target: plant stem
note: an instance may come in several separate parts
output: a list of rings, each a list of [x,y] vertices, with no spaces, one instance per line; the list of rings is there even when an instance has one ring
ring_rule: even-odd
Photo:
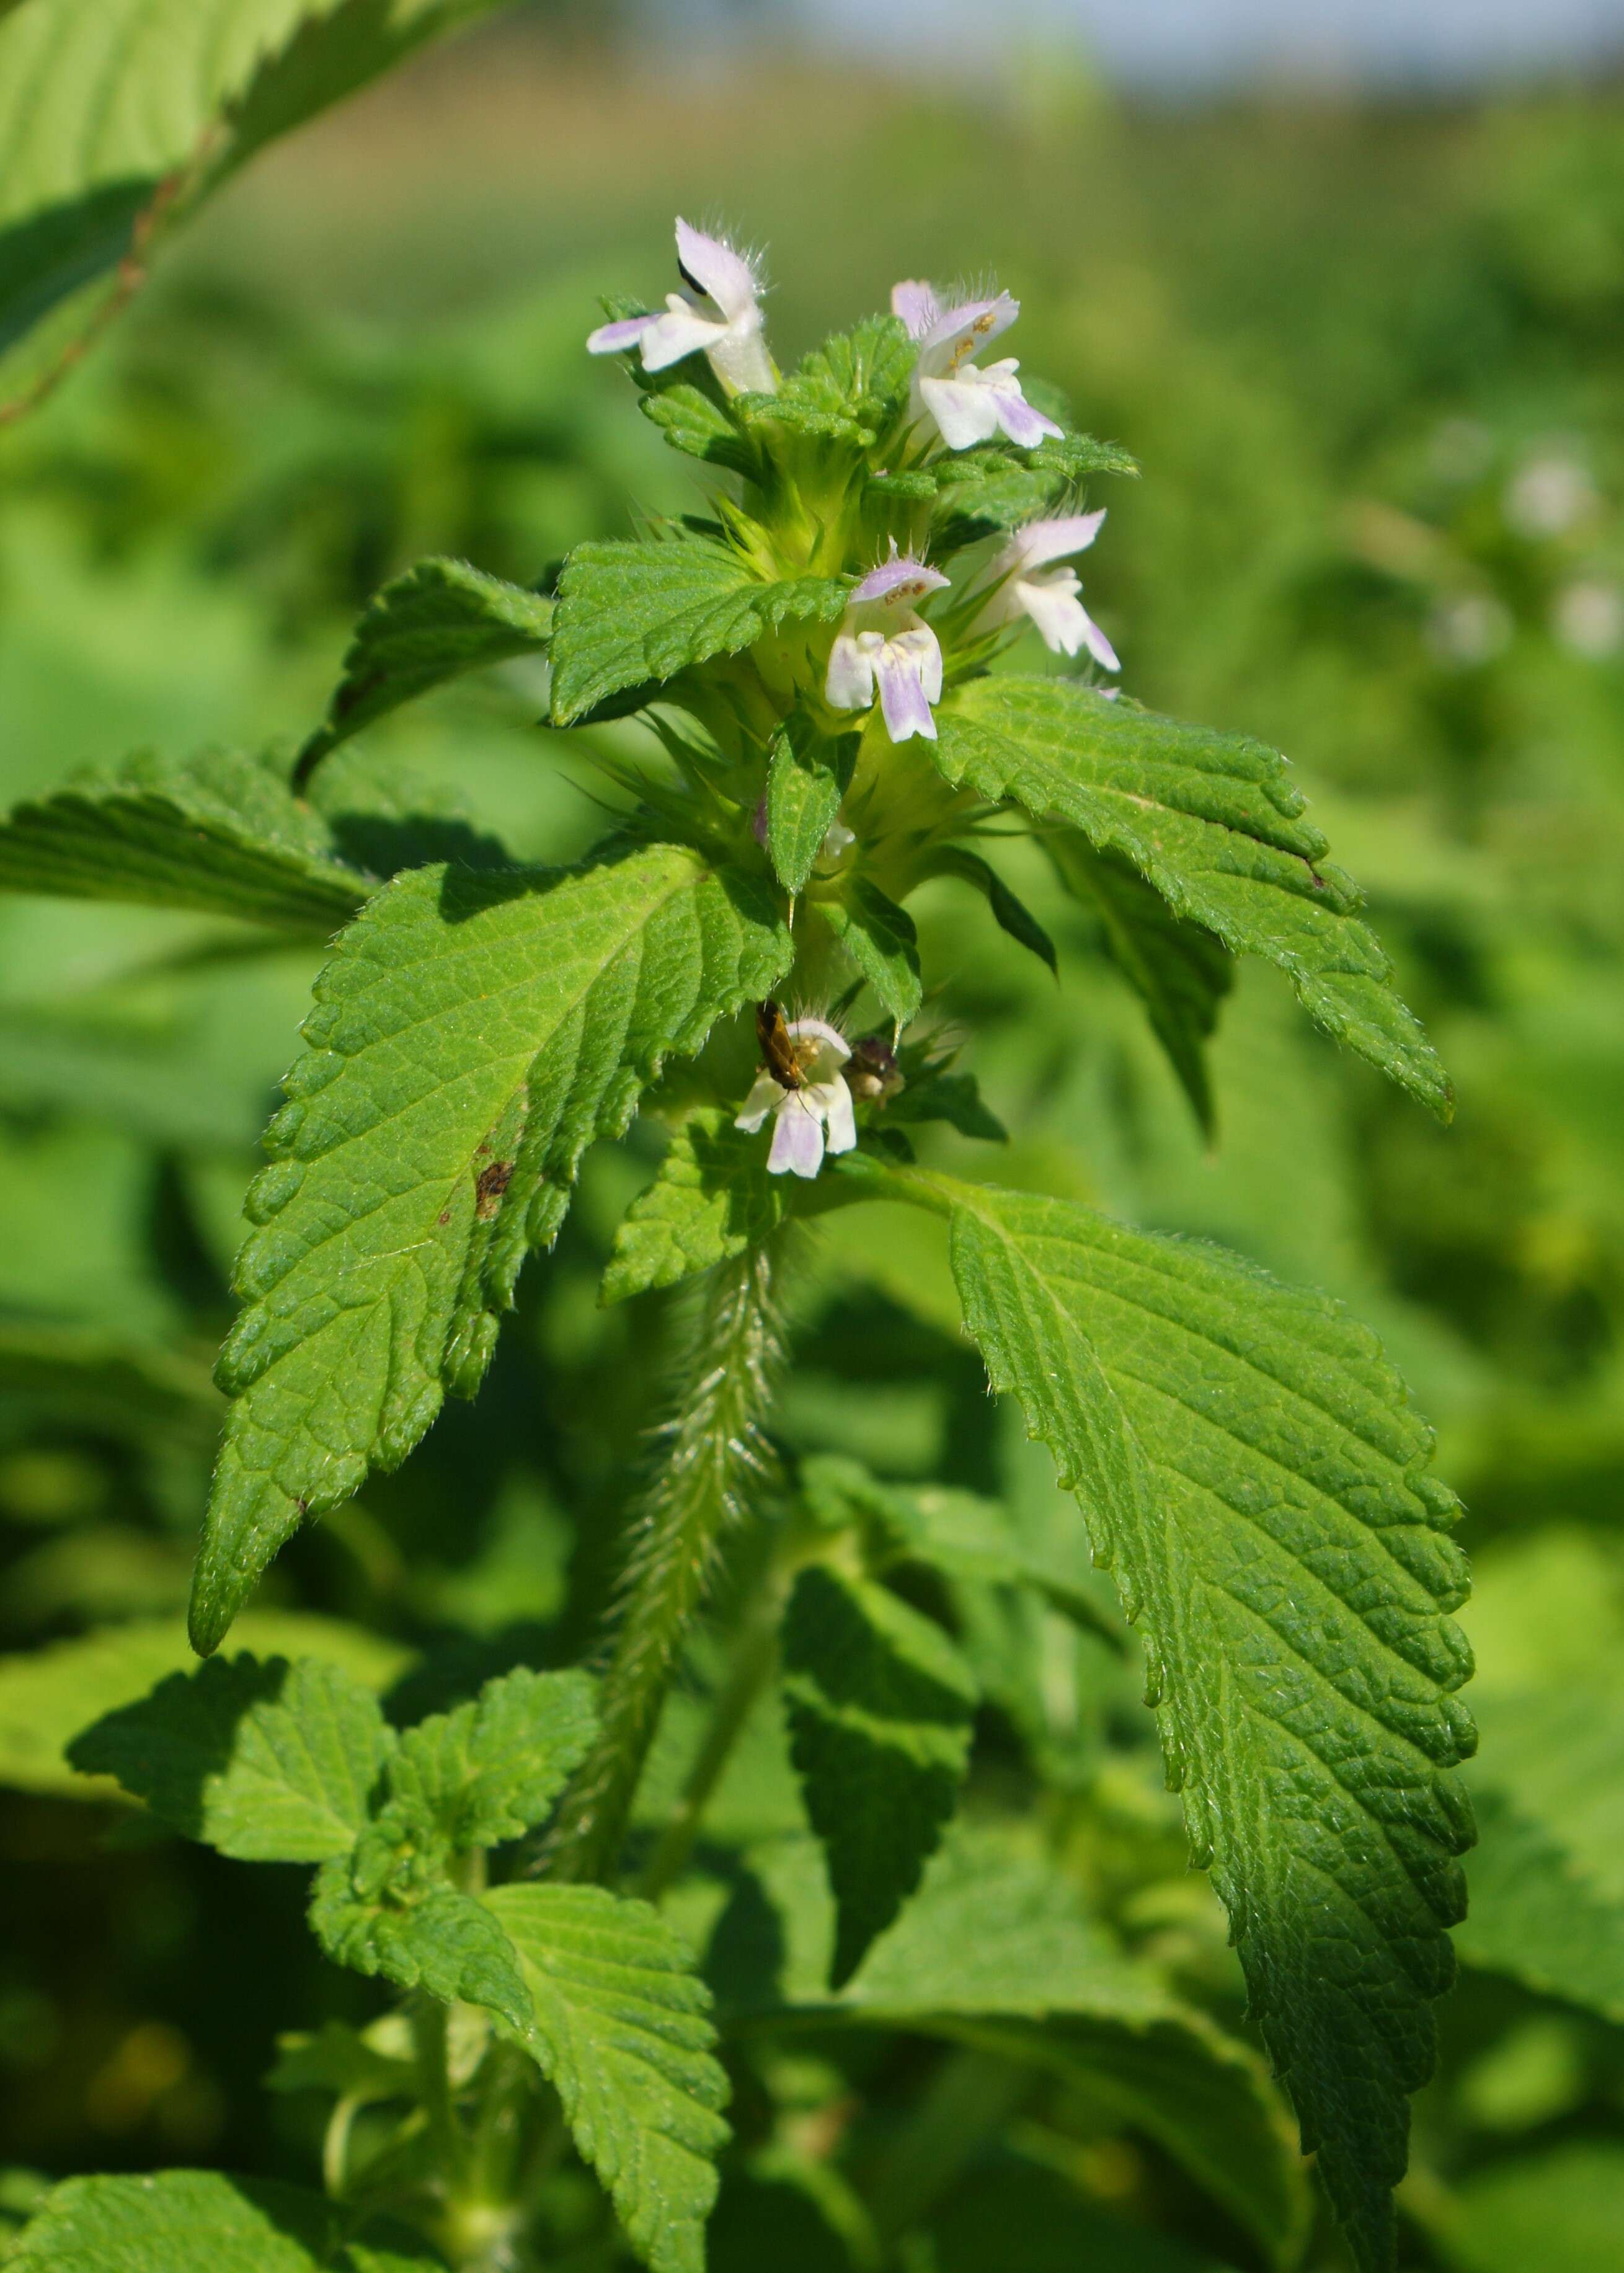
[[[463,2177],[465,2143],[450,2086],[447,2006],[423,1992],[415,2000],[410,2022],[423,2099],[448,2193],[455,2190]]]
[[[781,1242],[751,1249],[717,1266],[706,1291],[671,1420],[663,1433],[666,1450],[636,1514],[611,1662],[602,1687],[600,1733],[565,1800],[543,1864],[556,1879],[606,1880],[616,1864],[644,1759],[693,1617],[705,1597],[724,1534],[773,1488],[777,1467],[763,1427],[786,1353],[773,1289],[785,1259]]]

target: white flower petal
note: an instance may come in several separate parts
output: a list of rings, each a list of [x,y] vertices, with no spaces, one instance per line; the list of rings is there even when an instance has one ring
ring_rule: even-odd
[[[816,1040],[833,1055],[825,1079],[851,1055],[850,1047],[842,1033],[831,1024],[813,1016],[805,1016],[788,1023],[786,1031],[794,1041]]]
[[[702,315],[678,295],[669,295],[666,311],[653,320],[643,335],[641,350],[643,365],[649,371],[659,371],[699,350],[710,349],[727,338],[727,326]]]
[[[624,352],[635,347],[658,319],[650,313],[609,322],[598,327],[589,335],[586,344],[589,354],[600,355]]]
[[[748,263],[727,244],[696,229],[680,218],[676,221],[677,256],[685,275],[716,303],[732,324],[756,311],[758,297],[757,280]]]
[[[1001,427],[999,410],[994,393],[981,382],[981,374],[971,370],[954,379],[922,377],[918,383],[920,395],[950,449],[959,450],[992,439]]]
[[[927,376],[948,376],[971,356],[1011,325],[1019,314],[1019,304],[1005,291],[993,299],[965,304],[941,311],[921,341],[920,369]]]
[[[849,1152],[856,1146],[857,1136],[852,1092],[842,1079],[834,1087],[838,1092],[831,1098],[826,1113],[825,1132],[826,1150],[832,1155]]]
[[[775,1111],[787,1094],[770,1073],[763,1069],[758,1073],[743,1106],[733,1125],[748,1133],[753,1133],[762,1127],[769,1113]]]
[[[768,1163],[769,1174],[791,1173],[806,1179],[816,1178],[821,1165],[824,1148],[823,1121],[805,1103],[803,1091],[788,1093],[778,1114]]]
[[[921,341],[939,320],[942,311],[936,295],[928,281],[908,279],[894,285],[891,297],[891,312],[904,322],[912,338]]]
[[[994,567],[1030,571],[1076,555],[1091,547],[1106,516],[1105,507],[1092,513],[1035,521],[1016,530]]]
[[[1088,619],[1077,596],[1079,587],[1073,573],[1066,571],[1049,578],[1016,580],[1011,589],[1017,603],[1035,626],[1049,650],[1074,656],[1086,642]]]
[[[1091,654],[1105,670],[1119,672],[1122,664],[1104,632],[1083,611],[1084,641]]]
[[[920,658],[902,649],[900,641],[888,642],[876,666],[883,711],[891,740],[898,744],[918,734],[935,741],[937,731],[921,680]]]
[[[832,709],[842,710],[867,709],[872,705],[875,691],[873,657],[884,644],[877,634],[854,634],[845,631],[837,636],[831,651],[825,683],[825,699]]]

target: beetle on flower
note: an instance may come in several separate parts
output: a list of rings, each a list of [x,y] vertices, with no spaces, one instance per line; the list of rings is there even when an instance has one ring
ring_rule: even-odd
[[[679,265],[692,295],[671,293],[664,312],[643,314],[606,323],[590,334],[586,346],[592,354],[624,353],[636,349],[646,371],[659,371],[696,352],[704,351],[718,379],[730,393],[778,391],[778,375],[764,344],[759,279],[750,262],[724,241],[706,235],[678,218],[675,229]],[[707,298],[718,313],[710,315],[696,301]]]
[[[786,1086],[770,1066],[762,1067],[733,1125],[748,1134],[761,1129],[770,1114],[776,1117],[767,1166],[770,1174],[793,1174],[806,1180],[817,1176],[825,1152],[835,1155],[853,1150],[858,1141],[852,1096],[842,1070],[852,1052],[838,1029],[818,1018],[807,1016],[789,1022],[780,1030],[787,1039],[791,1065],[799,1077],[798,1086]]]
[[[929,416],[949,449],[962,450],[1002,433],[1019,447],[1031,448],[1047,438],[1060,438],[1064,430],[1025,401],[1014,357],[981,368],[969,360],[970,356],[1011,326],[1018,317],[1020,306],[1006,290],[989,299],[944,308],[929,283],[907,280],[892,289],[892,311],[903,321],[920,350],[912,386],[914,418]]]
[[[936,633],[919,618],[915,604],[934,591],[947,588],[950,579],[912,556],[896,554],[875,568],[853,589],[830,656],[824,687],[826,701],[836,710],[865,710],[872,707],[877,689],[887,731],[894,744],[919,736],[937,739],[931,705],[940,700],[943,688],[943,656]]]
[[[1091,546],[1107,514],[1103,508],[1092,513],[1032,521],[1016,531],[988,565],[983,580],[990,588],[974,629],[984,632],[1004,627],[1024,615],[1029,618],[1051,651],[1075,657],[1084,647],[1106,671],[1117,671],[1122,666],[1110,641],[1080,604],[1080,581],[1071,567],[1056,566]]]

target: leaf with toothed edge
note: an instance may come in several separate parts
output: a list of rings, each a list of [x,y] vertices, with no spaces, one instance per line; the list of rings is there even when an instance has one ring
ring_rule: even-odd
[[[332,698],[327,720],[301,752],[300,769],[306,770],[343,740],[404,703],[471,671],[526,655],[545,655],[551,632],[553,602],[539,594],[487,574],[460,559],[434,558],[419,562],[380,589],[362,615],[344,658],[343,676]]]
[[[888,1016],[899,1031],[917,1014],[924,997],[915,927],[908,912],[862,876],[849,881],[840,899],[815,902],[818,911],[835,933]]]
[[[831,825],[836,821],[852,775],[859,738],[855,734],[830,737],[820,734],[802,712],[797,710],[786,718],[773,739],[768,753],[765,827],[767,849],[779,882],[793,896],[803,891]]]
[[[1128,1616],[1142,1628],[1170,1780],[1183,1790],[1192,1843],[1227,1907],[1257,2020],[1364,2273],[1383,2273],[1393,2259],[1392,2188],[1405,2169],[1409,2094],[1432,2073],[1436,2034],[1430,2006],[1454,1977],[1447,1929],[1464,1908],[1459,1856],[1473,1838],[1469,1802],[1452,1770],[1473,1748],[1471,1721],[1453,1695],[1470,1674],[1470,1650],[1447,1616],[1466,1594],[1465,1563],[1448,1534],[1455,1504],[1426,1468],[1432,1441],[1372,1337],[1328,1298],[1292,1290],[1214,1247],[1130,1232],[1072,1203],[882,1170],[882,1189],[945,1212],[965,1320],[998,1391],[1012,1392],[1085,1507],[1097,1561],[1112,1567]]]
[[[617,694],[670,679],[692,664],[736,654],[790,622],[834,622],[845,611],[848,582],[817,575],[765,581],[725,540],[672,526],[650,539],[591,542],[575,547],[560,574],[553,643],[553,721],[560,726],[573,724]]]
[[[703,2273],[705,2222],[717,2192],[716,2157],[728,2138],[726,2074],[715,2055],[710,1996],[684,1944],[651,1906],[597,1887],[529,1883],[506,1884],[483,1899],[518,1955],[530,2008],[517,2037],[559,2094],[575,2144],[607,2187],[634,2249],[654,2273]]]
[[[948,846],[933,857],[932,873],[959,878],[981,893],[998,927],[1057,973],[1058,964],[1054,943],[1037,919],[984,858],[962,846]]]
[[[431,1424],[447,1387],[470,1395],[482,1376],[525,1254],[557,1234],[582,1153],[598,1136],[620,1133],[665,1055],[697,1050],[715,1020],[771,993],[791,957],[789,934],[758,882],[715,874],[689,850],[666,845],[640,848],[581,871],[491,874],[425,867],[395,881],[346,933],[317,983],[305,1041],[266,1141],[273,1159],[251,1189],[247,1211],[256,1225],[237,1268],[244,1307],[221,1356],[217,1377],[232,1399],[192,1587],[192,1632],[200,1651],[215,1647],[260,1572],[302,1519],[347,1499],[372,1468],[397,1467]]]
[[[1119,854],[1151,882],[1177,914],[1206,926],[1234,954],[1257,954],[1285,970],[1311,1016],[1442,1118],[1450,1116],[1454,1093],[1425,1032],[1390,986],[1390,964],[1374,935],[1355,915],[1361,898],[1351,881],[1325,860],[1326,839],[1301,817],[1304,805],[1279,754],[1251,738],[1181,724],[1070,679],[996,677],[971,681],[937,710],[936,760],[949,782],[1073,824],[1098,851]]]

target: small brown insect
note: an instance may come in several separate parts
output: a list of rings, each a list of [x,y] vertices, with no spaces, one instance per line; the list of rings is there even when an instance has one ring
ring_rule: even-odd
[[[475,1178],[476,1212],[479,1221],[491,1221],[497,1214],[501,1198],[513,1177],[515,1162],[492,1159]]]
[[[770,999],[757,1004],[756,1013],[756,1031],[765,1066],[780,1086],[790,1091],[798,1091],[805,1085],[805,1076],[796,1057],[794,1047],[781,1006],[776,1000]]]

